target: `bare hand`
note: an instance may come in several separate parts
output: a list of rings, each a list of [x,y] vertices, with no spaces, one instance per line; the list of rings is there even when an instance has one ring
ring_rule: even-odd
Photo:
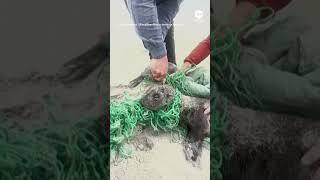
[[[168,69],[168,61],[167,56],[165,56],[159,59],[151,59],[150,65],[150,69],[151,73],[153,79],[157,81],[163,81],[165,79]]]
[[[182,71],[184,72],[192,66],[192,64],[188,62],[184,62],[183,66],[182,67]]]
[[[311,180],[320,180],[320,146],[320,139],[317,144],[310,149],[303,157],[302,160],[301,159],[303,165],[311,167],[312,171],[312,176]]]

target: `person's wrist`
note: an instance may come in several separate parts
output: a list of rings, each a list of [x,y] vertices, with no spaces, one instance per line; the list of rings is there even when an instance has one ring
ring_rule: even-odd
[[[183,64],[183,66],[187,67],[190,66],[191,66],[192,62],[191,64],[188,60],[185,60]]]
[[[182,70],[184,71],[191,67],[192,65],[192,63],[188,62],[190,61],[185,60],[182,66]]]
[[[165,54],[159,57],[161,58],[158,59],[165,60],[169,60],[167,58],[167,54]]]
[[[159,46],[156,48],[154,48],[150,49],[150,52],[152,59],[159,59],[163,58],[167,56],[167,52],[164,44],[163,46]]]

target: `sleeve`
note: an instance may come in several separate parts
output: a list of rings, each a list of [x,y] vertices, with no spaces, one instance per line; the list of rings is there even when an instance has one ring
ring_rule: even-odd
[[[242,1],[242,2],[244,1],[249,2],[253,4],[258,7],[261,6],[268,6],[272,8],[276,11],[278,11],[287,6],[292,0],[236,0],[236,3],[238,3]]]
[[[184,62],[188,62],[192,64],[198,64],[210,55],[210,34],[208,37],[198,44],[186,58],[185,58]]]

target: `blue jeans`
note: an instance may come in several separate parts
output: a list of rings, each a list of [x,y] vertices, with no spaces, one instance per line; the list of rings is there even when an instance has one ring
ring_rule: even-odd
[[[173,20],[177,13],[182,0],[126,0],[127,6],[136,28],[136,31],[140,38],[143,42],[145,48],[148,49],[152,58],[160,58],[168,54],[165,41],[167,33],[172,26]]]

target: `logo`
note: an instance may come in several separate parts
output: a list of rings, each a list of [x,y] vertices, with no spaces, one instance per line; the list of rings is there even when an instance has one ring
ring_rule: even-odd
[[[203,21],[204,13],[202,10],[196,10],[194,13],[195,21],[199,22],[203,22],[204,20]]]
[[[202,19],[204,14],[203,11],[200,10],[196,10],[194,14],[195,18],[199,20]]]

